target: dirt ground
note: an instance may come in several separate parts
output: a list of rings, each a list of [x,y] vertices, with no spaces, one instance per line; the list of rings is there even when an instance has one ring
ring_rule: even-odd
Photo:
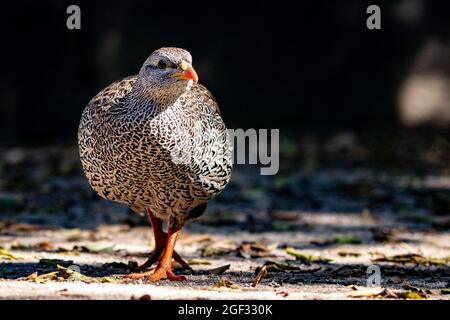
[[[450,173],[435,154],[406,168],[401,162],[412,158],[403,150],[398,151],[397,164],[388,168],[369,165],[371,157],[367,150],[353,142],[348,147],[347,136],[322,147],[328,158],[342,146],[348,149],[345,156],[334,156],[338,165],[332,166],[322,160],[320,152],[316,153],[307,139],[301,147],[309,149],[310,157],[299,156],[288,144],[281,147],[286,157],[277,176],[269,177],[260,176],[256,167],[237,166],[227,190],[209,204],[207,213],[199,219],[186,225],[176,247],[178,252],[191,263],[196,272],[191,274],[174,264],[176,272],[188,278],[183,282],[162,281],[155,284],[146,279],[132,280],[125,277],[138,263],[142,263],[153,245],[152,233],[145,218],[131,213],[126,207],[98,198],[90,189],[80,170],[75,147],[50,147],[42,149],[8,149],[2,151],[0,187],[0,299],[449,299],[450,213]]]

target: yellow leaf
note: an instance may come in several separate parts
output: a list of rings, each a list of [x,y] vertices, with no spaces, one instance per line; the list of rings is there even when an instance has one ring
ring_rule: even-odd
[[[230,280],[223,278],[222,277],[213,287],[213,288],[217,288],[221,289],[224,288],[228,289],[239,290],[240,288],[240,286],[239,286],[235,283]]]
[[[7,259],[8,260],[16,260],[20,258],[16,256],[12,253],[2,247],[0,247],[0,257],[3,257]]]
[[[291,247],[287,247],[286,249],[286,253],[293,256],[298,260],[305,263],[312,262],[318,262],[327,263],[333,260],[325,258],[323,258],[309,254],[300,252],[295,249]]]
[[[54,280],[57,279],[58,270],[53,272],[47,273],[46,274],[38,275],[37,272],[35,272],[24,278],[22,279],[24,280],[31,281],[37,283],[44,283],[50,280]]]
[[[350,297],[354,298],[373,297],[377,297],[383,294],[384,290],[384,289],[380,287],[376,287],[374,288],[370,288],[366,289],[366,288],[352,292],[348,293],[347,296]]]

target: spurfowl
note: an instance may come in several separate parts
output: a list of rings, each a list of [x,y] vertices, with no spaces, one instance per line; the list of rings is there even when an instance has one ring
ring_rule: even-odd
[[[83,168],[91,186],[101,197],[128,205],[134,212],[143,213],[145,209],[153,228],[155,239],[155,248],[145,263],[139,267],[137,271],[144,271],[154,263],[159,262],[155,270],[131,274],[131,278],[149,277],[152,282],[166,277],[171,280],[184,280],[185,277],[175,275],[172,270],[172,258],[192,271],[189,266],[174,250],[175,243],[181,229],[187,221],[203,214],[208,200],[223,190],[230,178],[232,167],[232,151],[226,128],[215,100],[209,91],[197,82],[198,78],[192,66],[192,58],[189,52],[183,49],[169,47],[155,50],[144,63],[138,74],[115,82],[104,89],[91,100],[83,112],[78,131],[79,152]],[[163,232],[163,220],[168,222],[167,232]]]

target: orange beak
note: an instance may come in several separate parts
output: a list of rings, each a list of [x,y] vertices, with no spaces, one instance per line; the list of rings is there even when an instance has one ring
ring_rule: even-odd
[[[183,72],[178,72],[172,75],[174,76],[180,78],[178,79],[187,80],[193,80],[194,82],[198,82],[198,76],[196,72],[190,64],[184,61],[182,61],[179,67],[182,71]]]
[[[188,79],[190,79],[194,81],[194,82],[198,82],[198,76],[196,72],[192,66],[190,66],[180,74],[182,74],[182,79],[190,80]]]

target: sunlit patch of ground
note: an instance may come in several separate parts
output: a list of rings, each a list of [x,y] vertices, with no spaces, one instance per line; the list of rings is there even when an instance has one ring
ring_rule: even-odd
[[[165,281],[154,284],[145,279],[133,280],[125,278],[137,263],[142,263],[153,245],[151,231],[145,218],[132,213],[126,207],[101,199],[92,192],[80,170],[76,148],[9,149],[1,153],[0,208],[0,299],[138,299],[142,297],[157,299],[358,299],[447,299],[450,276],[450,173],[445,161],[446,149],[427,148],[419,157],[411,157],[409,151],[395,150],[396,155],[372,155],[363,144],[338,137],[311,149],[309,145],[282,145],[282,165],[278,176],[260,177],[258,168],[236,166],[231,182],[224,193],[210,203],[206,214],[196,221],[187,224],[177,244],[177,251],[190,261],[197,273],[191,274],[176,267],[176,272],[186,275],[187,281],[180,283]],[[380,283],[373,282],[374,271],[379,269]],[[367,288],[367,284],[376,284],[381,288]],[[384,161],[394,165],[379,166]],[[374,158],[378,157],[377,165],[373,165]]]

